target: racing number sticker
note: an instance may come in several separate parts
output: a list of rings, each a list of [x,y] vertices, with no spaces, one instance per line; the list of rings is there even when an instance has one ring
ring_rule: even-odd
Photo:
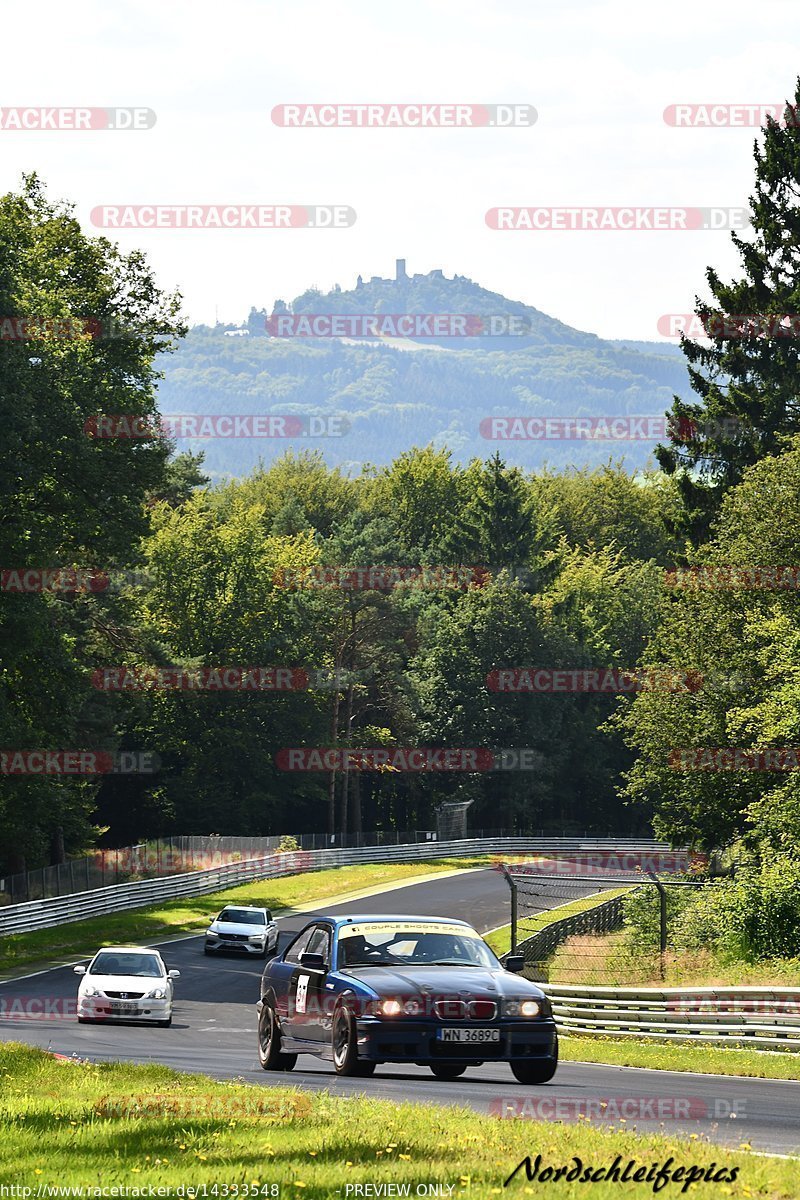
[[[296,1011],[299,1013],[305,1013],[306,1009],[308,984],[310,978],[307,974],[299,977],[297,985],[296,1000]]]

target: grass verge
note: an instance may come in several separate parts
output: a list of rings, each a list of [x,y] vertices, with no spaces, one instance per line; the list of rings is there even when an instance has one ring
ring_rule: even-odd
[[[428,1194],[483,1197],[505,1193],[503,1183],[526,1156],[542,1155],[542,1166],[573,1166],[574,1155],[597,1170],[620,1158],[622,1168],[631,1159],[649,1169],[653,1163],[723,1169],[723,1179],[693,1184],[689,1194],[700,1197],[762,1197],[783,1200],[797,1195],[797,1163],[747,1154],[748,1145],[731,1151],[672,1136],[642,1135],[624,1128],[608,1130],[586,1125],[491,1119],[463,1108],[392,1103],[365,1097],[343,1098],[291,1089],[220,1083],[199,1075],[184,1075],[163,1067],[64,1062],[28,1046],[0,1044],[0,1183],[41,1189],[67,1186],[140,1188],[195,1189],[200,1196],[238,1196],[342,1198],[346,1195],[382,1194],[375,1184],[407,1185],[412,1196],[420,1185],[438,1184],[442,1190]],[[507,1194],[575,1197],[586,1192],[578,1183],[527,1184],[523,1170],[510,1183]],[[590,1189],[595,1200],[615,1200],[621,1194],[651,1194],[652,1184],[597,1181]],[[659,1192],[665,1197],[682,1195],[681,1178]]]
[[[102,945],[135,942],[152,943],[160,938],[195,932],[205,927],[225,903],[235,903],[265,906],[278,912],[378,885],[410,881],[419,876],[475,866],[488,866],[490,859],[437,859],[422,863],[364,864],[253,882],[200,897],[168,901],[156,906],[131,910],[5,938],[0,943],[0,972],[92,953]]]
[[[562,1060],[578,1061],[682,1072],[693,1072],[720,1075],[738,1075],[758,1078],[800,1081],[800,1053],[727,1048],[707,1045],[669,1045],[657,1042],[631,1041],[609,1037],[585,1038],[562,1035],[560,1039],[560,1056]]]

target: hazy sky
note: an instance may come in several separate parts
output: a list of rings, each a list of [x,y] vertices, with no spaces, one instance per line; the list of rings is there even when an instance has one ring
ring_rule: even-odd
[[[341,3],[183,0],[41,1],[32,8],[8,5],[3,12],[3,69],[0,108],[29,105],[145,106],[157,111],[157,125],[143,132],[0,132],[0,190],[16,187],[22,170],[39,170],[54,196],[71,199],[87,229],[93,207],[103,204],[350,204],[357,212],[356,224],[343,230],[133,230],[114,235],[124,247],[144,247],[163,286],[180,288],[191,321],[242,320],[251,304],[270,309],[277,296],[288,300],[310,286],[351,288],[357,275],[391,275],[396,257],[406,257],[409,271],[457,273],[599,335],[656,339],[659,315],[690,310],[708,264],[732,273],[736,261],[726,232],[497,232],[486,227],[485,212],[493,206],[743,206],[751,189],[753,128],[671,128],[662,120],[665,107],[676,102],[755,103],[779,101],[792,94],[800,66],[800,7],[797,0],[730,0],[725,4],[573,0],[407,0],[401,5],[362,0]],[[272,124],[273,106],[289,102],[528,103],[539,111],[532,128],[380,129],[288,129]]]

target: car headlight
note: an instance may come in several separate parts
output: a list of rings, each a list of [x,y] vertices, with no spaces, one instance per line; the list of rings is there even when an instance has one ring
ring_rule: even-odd
[[[91,985],[88,985],[83,990],[83,995],[86,996],[92,997],[100,995],[99,989]]]
[[[148,998],[157,999],[164,999],[166,996],[166,991],[164,987],[158,987],[153,989],[149,994],[148,992]]]
[[[249,938],[249,942],[260,943],[264,940],[264,935],[257,935],[256,936],[252,936]]]
[[[219,934],[215,931],[210,928],[207,932],[206,937],[211,938],[218,938]]]
[[[526,999],[522,1000],[510,1000],[506,1002],[505,1009],[506,1015],[516,1017],[518,1016],[531,1018],[546,1015],[546,1001],[539,1001],[532,999]]]
[[[378,1009],[381,1015],[393,1017],[399,1015],[403,1010],[403,1006],[399,1000],[393,998],[384,1000],[378,1004]]]
[[[423,1010],[423,1004],[418,1000],[412,998],[405,1002],[403,1009],[405,1013],[410,1016],[418,1016]]]

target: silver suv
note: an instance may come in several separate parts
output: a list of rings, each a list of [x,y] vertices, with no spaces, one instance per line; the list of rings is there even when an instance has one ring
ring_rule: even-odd
[[[278,940],[278,929],[269,910],[265,908],[232,905],[225,907],[210,925],[205,935],[204,953],[208,955],[223,950],[237,951],[266,957],[277,950]]]

